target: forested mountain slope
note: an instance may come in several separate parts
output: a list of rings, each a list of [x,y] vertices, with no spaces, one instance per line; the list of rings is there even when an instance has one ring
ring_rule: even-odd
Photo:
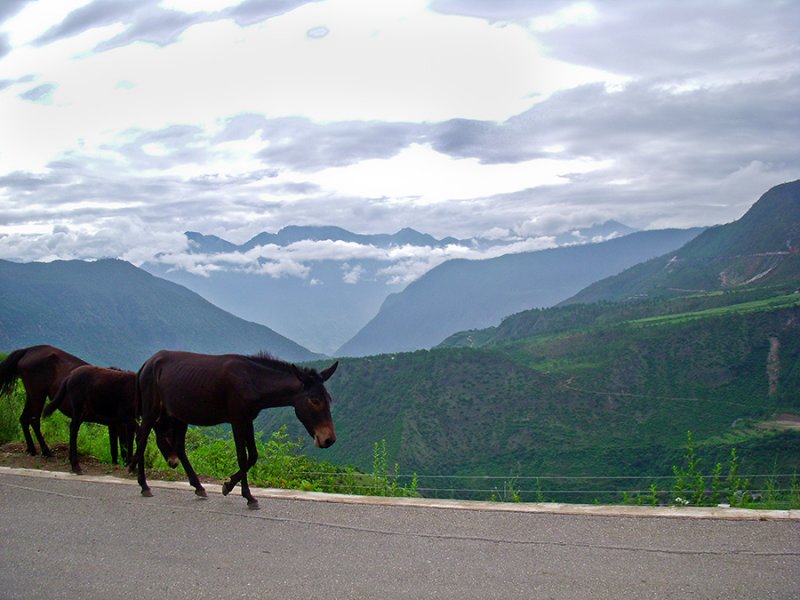
[[[674,296],[694,292],[705,292],[800,281],[800,180],[772,187],[737,221],[708,229],[678,250],[629,269],[620,274],[597,282],[568,299],[568,303],[590,302],[670,295]]]
[[[724,460],[735,446],[748,469],[787,472],[800,469],[800,433],[774,430],[765,425],[780,413],[800,414],[800,298],[791,295],[778,302],[754,301],[748,309],[701,309],[666,317],[620,319],[606,325],[549,332],[483,348],[447,348],[345,360],[328,386],[335,398],[334,415],[339,441],[325,454],[332,459],[370,469],[373,443],[386,438],[391,462],[399,462],[401,471],[431,474],[557,476],[667,476],[682,457],[688,430],[712,461]],[[269,429],[285,422],[298,436],[303,436],[289,411],[262,413],[260,426]]]

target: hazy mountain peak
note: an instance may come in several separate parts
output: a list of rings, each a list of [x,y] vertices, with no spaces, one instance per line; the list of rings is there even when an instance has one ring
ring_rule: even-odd
[[[704,292],[753,286],[773,285],[800,280],[800,180],[773,187],[760,197],[741,218],[730,223],[709,228],[676,252],[633,267],[615,276],[596,282],[565,302],[571,303],[612,300],[665,295],[679,295],[688,291]]]

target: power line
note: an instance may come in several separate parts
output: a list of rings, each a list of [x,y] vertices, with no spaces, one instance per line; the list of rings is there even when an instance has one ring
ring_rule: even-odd
[[[531,480],[619,480],[623,479],[632,480],[659,480],[674,479],[675,475],[631,475],[579,476],[557,475],[457,475],[432,474],[430,475],[413,473],[414,474],[389,474],[384,477],[388,479],[456,479],[479,480],[504,480],[508,481]],[[737,474],[738,478],[744,479],[775,478],[787,478],[798,477],[797,473],[787,474],[783,473],[779,474],[771,473],[769,474]],[[337,477],[348,473],[339,473],[304,471],[295,471],[288,474],[295,475],[308,475]],[[715,474],[697,476],[705,479],[713,479]],[[356,473],[362,476],[373,476],[369,473]],[[727,477],[727,473],[723,473],[721,477]]]

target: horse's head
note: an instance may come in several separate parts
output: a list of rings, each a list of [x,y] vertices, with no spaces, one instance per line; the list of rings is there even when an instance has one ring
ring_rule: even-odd
[[[173,441],[173,433],[172,428],[168,422],[159,419],[154,425],[157,446],[170,467],[174,469],[180,464],[177,454],[177,450]]]
[[[295,412],[298,418],[313,438],[317,447],[322,448],[329,448],[336,440],[336,436],[330,410],[331,398],[326,389],[324,384],[334,373],[338,365],[338,361],[331,366],[321,372],[311,369],[302,369],[293,365],[294,374],[302,384],[302,388],[295,397],[294,404]]]

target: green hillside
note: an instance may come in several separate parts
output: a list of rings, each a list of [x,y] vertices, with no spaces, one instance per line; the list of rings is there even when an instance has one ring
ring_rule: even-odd
[[[582,310],[595,313],[593,326],[557,327],[543,333],[477,348],[448,348],[346,360],[328,385],[335,399],[334,413],[339,441],[325,453],[333,460],[370,468],[373,442],[385,438],[392,462],[399,462],[402,473],[544,478],[552,499],[590,501],[612,486],[648,485],[648,476],[667,476],[682,459],[689,430],[703,452],[709,469],[736,448],[746,471],[759,474],[800,472],[800,432],[769,428],[776,414],[800,414],[800,295],[791,295],[760,299],[725,307],[707,306],[657,317],[642,308],[626,319],[619,314],[603,325],[601,307],[567,307],[548,310],[553,322]],[[289,413],[263,415],[261,425],[268,429],[283,421],[302,436]],[[448,479],[447,487],[471,489],[480,484],[480,478]],[[642,477],[632,483],[599,479],[548,480],[552,477]],[[607,316],[622,307],[606,306]],[[586,493],[575,494],[576,485]]]
[[[749,287],[783,285],[791,281],[795,286],[800,279],[800,180],[777,186],[766,192],[741,219],[731,223],[708,229],[678,250],[638,265],[619,274],[599,281],[582,290],[564,303],[583,303],[626,300],[648,297],[684,295],[690,293],[740,289]]]
[[[800,181],[770,189],[738,222],[708,230],[676,251],[593,285],[559,307],[526,311],[506,317],[498,327],[456,333],[431,352],[375,356],[345,363],[330,388],[340,400],[334,414],[341,433],[333,457],[368,467],[372,442],[383,438],[402,471],[449,477],[429,480],[428,487],[449,487],[452,494],[475,495],[491,481],[518,480],[559,500],[613,499],[623,489],[647,489],[655,478],[668,478],[683,460],[690,430],[707,472],[737,449],[741,469],[762,482],[771,474],[791,475],[800,469],[800,255]]]

